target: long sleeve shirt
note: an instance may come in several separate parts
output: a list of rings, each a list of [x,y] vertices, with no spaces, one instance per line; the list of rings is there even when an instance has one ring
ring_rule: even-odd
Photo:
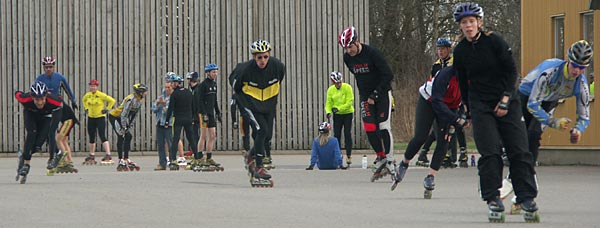
[[[88,92],[83,96],[82,100],[84,108],[87,112],[89,118],[97,118],[104,117],[107,115],[101,112],[106,109],[111,110],[115,104],[116,100],[110,96],[100,91],[94,92],[96,93]]]
[[[337,138],[333,137],[329,137],[328,143],[323,146],[321,146],[319,142],[319,138],[318,137],[313,140],[311,155],[310,167],[312,167],[316,164],[319,169],[336,169],[342,166],[342,157]]]
[[[386,94],[391,88],[391,83],[394,76],[391,69],[382,54],[377,49],[365,44],[361,44],[363,49],[355,56],[351,56],[346,53],[343,57],[344,62],[348,68],[354,75],[357,83],[356,82],[361,100],[366,100],[376,89],[379,94]]]
[[[61,87],[66,91],[69,98],[70,98],[71,102],[76,104],[76,98],[73,93],[69,84],[65,77],[61,74],[54,71],[52,75],[42,74],[38,76],[37,76],[36,80],[40,81],[46,84],[50,93],[53,94],[60,96],[60,91]]]
[[[352,87],[346,83],[342,83],[339,90],[335,85],[330,86],[327,91],[327,98],[325,108],[325,112],[328,114],[332,113],[332,108],[336,107],[339,111],[335,114],[347,114],[354,113],[354,95]]]
[[[156,114],[157,121],[157,125],[162,126],[164,126],[166,122],[166,115],[167,111],[170,101],[170,96],[164,95],[166,96],[160,95],[158,99],[153,102],[151,109],[152,112]],[[158,100],[162,97],[166,104],[164,105],[160,103],[158,103]]]
[[[554,102],[566,98],[574,96],[576,99],[576,113],[578,116],[575,127],[582,132],[588,127],[590,120],[590,95],[587,81],[584,73],[574,78],[570,78],[568,71],[567,61],[558,59],[549,59],[544,61],[529,72],[527,76],[522,81],[519,87],[519,92],[524,95],[529,97],[526,105],[530,113],[541,123],[547,125],[551,117],[542,107],[542,101]]]
[[[128,95],[117,108],[113,109],[110,113],[111,116],[120,118],[121,122],[121,126],[124,128],[128,128],[132,127],[135,122],[137,114],[138,114],[141,108],[141,102],[142,98],[134,93]]]

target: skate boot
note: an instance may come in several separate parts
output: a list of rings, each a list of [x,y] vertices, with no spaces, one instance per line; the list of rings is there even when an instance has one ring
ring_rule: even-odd
[[[446,156],[443,161],[442,164],[443,168],[453,168],[457,167],[457,165],[451,161],[451,159],[449,155],[446,155]]]
[[[84,163],[83,161],[82,165],[95,165],[98,163],[95,160],[95,156],[90,154],[89,156],[85,158]]]
[[[394,191],[397,186],[402,180],[404,177],[409,166],[409,164],[408,163],[404,163],[404,160],[401,160],[401,161],[398,165],[394,174],[394,181],[391,187],[391,191]]]
[[[272,160],[270,156],[265,156],[263,159],[263,168],[267,169],[268,170],[276,168],[274,167],[276,166],[272,165]]]
[[[499,197],[495,197],[487,200],[488,208],[489,209],[488,218],[490,223],[504,223],[505,221],[505,215],[504,211],[505,209],[502,201]]]
[[[128,159],[127,160],[127,165],[130,171],[139,171],[140,169],[140,168],[139,165],[138,167],[136,163]]]
[[[184,152],[184,157],[185,159],[183,160],[191,160],[195,157],[193,157],[194,155],[193,151],[189,151],[185,153]]]
[[[540,216],[539,214],[537,205],[535,201],[531,200],[524,200],[520,205],[521,209],[524,211],[523,215],[525,222],[530,223],[539,223],[540,221]]]
[[[28,175],[30,169],[30,165],[28,164],[24,164],[20,170],[19,173],[19,178],[18,180],[20,184],[25,184],[27,179],[27,175]]]
[[[177,161],[175,161],[171,162],[168,166],[170,171],[178,171],[179,169],[179,163],[178,165]]]
[[[102,159],[100,163],[102,165],[112,165],[114,164],[114,160],[113,162],[111,155],[107,154],[102,158]]]
[[[383,162],[385,159],[386,158],[380,157],[378,156],[373,162],[373,163],[370,167],[371,171],[374,172],[383,164],[385,163]]]
[[[117,171],[129,171],[126,161],[122,159],[119,159],[119,161],[117,167]]]
[[[58,152],[53,159],[48,161],[48,165],[47,168],[48,170],[53,169],[57,167],[59,163],[63,162],[63,161],[65,157],[65,153],[64,153],[60,151],[59,150],[59,154]]]
[[[459,158],[459,164],[461,168],[467,168],[469,167],[468,162],[468,158],[465,152],[463,151],[461,151]]]
[[[424,187],[425,189],[424,194],[424,198],[427,199],[431,199],[432,197],[432,191],[435,189],[434,176],[430,174],[424,179]]]
[[[250,181],[252,187],[273,187],[273,181],[269,179],[272,177],[270,176],[264,168],[256,168],[255,172],[251,174]]]
[[[430,163],[427,157],[427,150],[422,149],[419,155],[418,159],[416,163],[417,166],[429,167],[429,163]]]
[[[193,159],[190,163],[189,162],[187,167],[186,165],[186,170],[191,170],[195,172],[197,172],[201,171],[202,165],[203,164],[205,163],[205,158],[200,158],[202,159]],[[188,167],[189,165],[189,169]]]
[[[64,163],[59,165],[56,169],[56,173],[78,173],[78,169],[74,168],[73,163],[71,162],[67,162],[65,161]]]
[[[352,157],[351,156],[347,156],[347,158],[346,162],[348,169],[352,163]]]
[[[20,172],[22,168],[24,165],[24,160],[22,156],[22,152],[20,149],[18,152],[18,166],[16,172],[16,176],[15,181],[19,181],[20,176]]]
[[[248,152],[244,157],[245,168],[248,172],[248,175],[251,176],[251,175],[254,171],[255,167],[255,163],[254,158],[251,152]]]
[[[208,167],[209,171],[224,171],[224,168],[220,166],[222,165],[218,163],[211,158],[210,159],[206,159],[205,165]]]
[[[185,169],[187,166],[187,161],[185,157],[179,157],[177,160],[177,162],[180,167],[180,168]]]
[[[390,173],[390,169],[391,170],[393,165],[393,161],[386,159],[388,158],[383,157],[380,163],[382,164],[375,170],[375,171],[371,178],[371,182],[373,182],[385,176]]]

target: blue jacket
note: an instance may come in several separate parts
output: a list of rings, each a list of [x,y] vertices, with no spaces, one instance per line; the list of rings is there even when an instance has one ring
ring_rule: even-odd
[[[342,157],[338,141],[335,137],[330,137],[327,144],[323,146],[320,145],[318,137],[313,140],[311,156],[310,167],[314,167],[315,164],[317,164],[317,167],[322,170],[325,169],[336,169],[342,165]]]
[[[71,102],[76,104],[76,98],[73,93],[66,79],[62,74],[55,72],[54,72],[52,76],[49,76],[45,73],[38,76],[37,76],[36,80],[40,81],[46,84],[50,93],[53,94],[60,96],[60,90],[61,86],[64,88],[68,95]]]

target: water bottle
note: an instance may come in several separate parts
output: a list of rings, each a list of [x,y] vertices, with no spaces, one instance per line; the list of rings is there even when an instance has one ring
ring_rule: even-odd
[[[367,156],[365,155],[363,155],[362,160],[362,167],[363,169],[367,169],[368,165],[368,163]]]

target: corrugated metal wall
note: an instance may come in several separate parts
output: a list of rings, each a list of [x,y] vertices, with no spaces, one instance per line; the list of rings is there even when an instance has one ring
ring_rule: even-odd
[[[43,72],[40,62],[43,56],[54,56],[57,60],[56,70],[66,76],[79,102],[86,91],[89,79],[99,79],[100,89],[120,101],[131,92],[131,84],[145,82],[151,89],[142,109],[142,114],[134,128],[133,150],[155,150],[155,118],[150,112],[151,102],[160,94],[163,75],[170,70],[182,75],[189,71],[201,71],[206,63],[218,63],[221,68],[219,83],[219,104],[225,115],[229,115],[228,102],[232,93],[225,79],[236,63],[250,59],[249,44],[259,38],[270,41],[274,49],[272,53],[287,65],[287,75],[282,87],[273,142],[273,149],[309,149],[312,138],[316,136],[318,122],[325,120],[323,111],[329,71],[343,70],[349,83],[354,86],[354,80],[343,64],[342,49],[336,44],[336,36],[345,26],[354,25],[361,31],[361,40],[368,42],[368,0],[283,1],[277,0],[207,0],[203,1],[181,0],[136,0],[114,1],[71,0],[37,1],[29,0],[0,0],[0,46],[1,88],[0,151],[14,151],[23,144],[25,135],[21,108],[12,95],[17,90],[27,90],[35,77]],[[231,128],[229,116],[218,128],[217,150],[239,150],[239,133]],[[78,114],[83,123],[72,132],[71,145],[75,151],[87,151],[87,139],[84,114],[81,109]],[[356,148],[367,146],[359,118],[355,118],[354,131]],[[110,133],[114,149],[116,138]]]
[[[582,13],[588,12],[590,0],[528,0],[526,1],[521,1],[522,13],[521,23],[522,37],[521,45],[522,51],[521,61],[522,65],[522,70],[521,74],[524,76],[533,68],[545,59],[552,58],[553,37],[552,28],[552,17],[560,15],[563,15],[565,19],[565,28],[564,54],[573,42],[583,39],[583,34]],[[591,103],[590,109],[591,113],[591,122],[588,128],[583,135],[582,139],[577,146],[594,147],[600,146],[600,110],[599,101],[597,100]],[[549,146],[573,146],[569,141],[569,135],[567,131],[562,132],[551,129],[544,131],[542,145]],[[564,103],[559,105],[554,115],[561,117],[565,116],[575,120],[575,98],[570,98]],[[600,15],[597,10],[594,13],[594,39],[600,41]],[[596,67],[596,76],[600,71],[598,61],[600,54],[600,46],[593,44]]]

